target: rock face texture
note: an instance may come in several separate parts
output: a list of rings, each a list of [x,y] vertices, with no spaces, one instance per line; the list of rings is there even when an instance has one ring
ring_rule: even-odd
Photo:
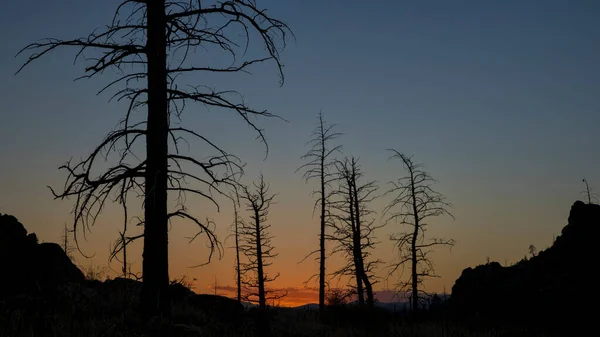
[[[596,288],[597,280],[595,276],[599,255],[598,242],[600,231],[600,205],[584,203],[579,200],[572,205],[568,219],[568,223],[564,228],[551,247],[528,259],[524,259],[513,266],[505,267],[496,262],[465,269],[452,287],[452,294],[449,304],[454,312],[464,317],[526,323],[554,324],[561,325],[579,323],[591,317],[590,305],[595,307],[597,303]]]
[[[84,274],[71,261],[60,246],[54,243],[38,243],[36,235],[32,233],[28,235],[26,228],[13,216],[0,214],[0,264],[3,271],[0,281],[0,298],[22,293],[46,291],[51,291],[59,285],[69,282],[80,282],[84,280]]]

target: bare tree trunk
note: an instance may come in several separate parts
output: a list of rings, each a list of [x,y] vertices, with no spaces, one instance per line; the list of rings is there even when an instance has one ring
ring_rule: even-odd
[[[419,217],[418,215],[416,195],[414,180],[414,174],[411,169],[410,173],[411,179],[411,189],[412,205],[414,217],[414,230],[412,238],[411,246],[412,252],[412,259],[411,263],[412,267],[412,307],[413,313],[417,313],[419,309],[418,285],[417,264],[417,242],[419,230]]]
[[[257,238],[256,243],[257,269],[258,279],[259,303],[259,308],[262,313],[266,312],[266,301],[264,281],[263,263],[262,256],[262,249],[261,240]],[[256,220],[255,223],[255,229],[258,237],[261,231],[260,224],[260,219],[259,212],[255,211]]]
[[[167,168],[169,119],[167,95],[166,30],[165,0],[147,1],[147,32],[148,36],[146,49],[148,68],[148,112],[146,142],[146,152],[147,156],[145,176],[145,195],[144,208],[145,212],[143,264],[143,284],[141,296],[142,311],[146,317],[161,316],[170,317],[170,303],[168,293],[169,276],[168,271],[168,247],[167,188]]]
[[[239,238],[238,215],[237,206],[234,201],[235,231],[235,247],[236,251],[237,277],[237,298],[238,302],[241,302],[241,274],[240,257],[239,242]]]
[[[365,272],[362,248],[361,239],[361,224],[360,205],[357,187],[357,183],[356,164],[353,158],[351,176],[352,180],[351,191],[353,195],[352,200],[354,204],[355,222],[355,247],[358,265],[356,265],[357,273],[360,277],[361,281],[364,282],[365,289],[367,293],[367,304],[370,308],[374,306],[372,287]]]
[[[356,224],[354,196],[353,191],[353,184],[352,177],[348,177],[349,195],[349,210],[351,221],[352,232],[353,240],[353,252],[355,275],[357,286],[357,294],[359,307],[364,305],[364,294],[362,284],[362,272],[360,269],[360,262],[362,259],[360,255],[360,234],[357,235]]]
[[[123,243],[123,266],[122,268],[123,278],[128,278],[127,261],[127,248],[125,233],[126,228],[121,236],[121,239]]]
[[[255,228],[257,237],[256,244],[257,270],[258,283],[259,301],[259,307],[258,330],[259,335],[267,337],[271,335],[271,331],[269,319],[267,312],[265,285],[265,280],[263,267],[262,240],[260,239],[261,227],[260,215],[258,210],[255,210],[255,215],[256,219],[255,224]]]
[[[64,231],[63,236],[64,234],[63,241],[63,250],[64,250],[66,255],[69,256],[68,249],[68,230],[65,223]]]
[[[320,176],[321,192],[321,206],[320,229],[320,256],[319,263],[320,261],[319,282],[319,312],[322,318],[325,307],[325,240],[326,204],[325,181],[325,161],[326,157],[325,140],[325,131],[323,127],[323,120],[322,115],[319,115],[321,134],[321,149],[320,168],[321,172]]]
[[[367,306],[371,308],[374,308],[374,296],[372,288],[372,285],[364,271],[364,266],[363,269],[363,281],[365,285],[365,289],[367,294]]]
[[[355,276],[357,284],[357,290],[358,302],[359,306],[363,306],[365,302],[364,298],[364,294],[362,282],[362,275],[358,268],[355,271]],[[358,265],[358,261],[356,261],[354,265]]]

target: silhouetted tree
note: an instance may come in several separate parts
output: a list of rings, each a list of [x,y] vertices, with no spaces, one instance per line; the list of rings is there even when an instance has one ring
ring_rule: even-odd
[[[242,284],[241,280],[242,278],[241,271],[240,248],[240,217],[238,211],[239,200],[239,196],[236,192],[235,197],[231,197],[233,203],[234,211],[234,218],[232,226],[233,232],[231,235],[234,237],[234,247],[236,256],[235,263],[235,269],[237,289],[237,295],[236,297],[239,302],[242,298],[241,296]]]
[[[130,265],[127,258],[127,246],[132,242],[144,236],[142,234],[134,236],[127,236],[128,227],[128,223],[129,217],[127,216],[128,210],[126,206],[123,209],[124,215],[123,230],[119,232],[119,237],[112,245],[109,257],[109,265],[114,259],[121,263],[121,274],[123,278],[129,278],[129,276],[133,276],[138,277],[131,272]],[[122,252],[122,259],[119,259],[118,254]],[[141,226],[141,221],[138,221],[137,226]]]
[[[584,192],[586,196],[589,205],[596,201],[596,194],[592,192],[592,190],[589,185],[587,179],[583,178],[582,181],[584,182],[585,186],[585,190]]]
[[[437,277],[433,262],[428,255],[436,246],[452,246],[456,243],[453,239],[426,238],[425,234],[428,226],[427,219],[445,214],[454,217],[448,210],[451,205],[445,201],[444,196],[434,190],[432,186],[436,182],[424,169],[424,165],[414,163],[412,158],[392,149],[392,155],[389,159],[400,159],[409,174],[389,183],[393,186],[385,194],[393,194],[394,198],[384,209],[384,216],[389,214],[386,223],[392,220],[396,220],[399,224],[409,226],[410,231],[391,235],[390,239],[394,241],[398,254],[398,260],[393,263],[388,276],[403,268],[409,263],[411,267],[410,280],[400,282],[401,291],[411,290],[411,305],[413,312],[418,312],[420,295],[423,291],[419,288],[425,277]]]
[[[302,156],[302,159],[309,161],[296,170],[304,170],[303,176],[307,182],[314,179],[319,180],[319,188],[313,192],[313,196],[317,196],[313,209],[313,214],[315,209],[320,207],[320,222],[319,249],[311,252],[307,257],[312,255],[318,252],[319,270],[318,278],[319,280],[319,310],[322,315],[325,304],[325,261],[326,257],[325,244],[325,233],[327,225],[332,220],[329,211],[331,192],[329,189],[331,184],[335,179],[334,162],[332,159],[332,155],[341,149],[341,145],[333,146],[330,143],[342,134],[333,131],[334,125],[326,125],[321,111],[318,116],[318,123],[312,134],[311,140],[306,144],[310,146],[310,150]]]
[[[537,252],[537,248],[532,244],[530,244],[529,248],[529,252],[532,257],[535,257]]]
[[[32,62],[60,47],[74,47],[78,49],[76,60],[82,56],[87,62],[83,78],[91,78],[110,69],[115,70],[118,76],[107,84],[100,92],[117,85],[123,85],[112,98],[130,101],[125,116],[117,129],[109,134],[87,157],[75,164],[69,162],[61,167],[69,173],[63,191],[53,195],[57,198],[75,197],[74,213],[74,228],[81,224],[84,229],[91,227],[112,193],[118,193],[125,210],[130,193],[143,194],[143,229],[143,284],[140,303],[145,317],[170,315],[168,260],[168,222],[175,217],[188,220],[199,226],[210,242],[211,250],[209,261],[218,244],[215,236],[206,225],[184,208],[185,193],[203,197],[217,204],[212,193],[224,184],[233,184],[242,167],[238,159],[193,129],[179,126],[184,108],[192,104],[236,113],[255,130],[264,143],[263,131],[251,120],[251,116],[274,116],[267,111],[254,109],[246,105],[241,95],[229,90],[219,91],[204,85],[190,85],[184,79],[203,78],[192,74],[221,74],[247,72],[251,65],[273,60],[284,83],[279,53],[286,41],[287,25],[271,17],[252,0],[207,1],[121,0],[110,25],[83,38],[70,40],[50,39],[28,45],[19,52],[32,53],[19,71]],[[180,144],[188,137],[206,145],[207,155],[200,160],[180,153]],[[208,58],[200,57],[204,64],[194,63],[191,56],[197,51],[223,52],[233,58],[232,64],[223,66],[223,57],[214,58],[216,63],[208,64]],[[168,210],[167,196],[170,192],[178,193],[177,204],[172,212]],[[108,159],[109,153],[116,154],[115,164],[104,170],[100,161]],[[264,48],[246,52],[251,41],[262,44]],[[135,113],[143,106],[147,108],[141,116]],[[187,185],[192,180],[196,185]]]
[[[61,245],[67,257],[71,260],[73,259],[73,258],[71,254],[72,253],[74,249],[71,244],[69,238],[69,236],[71,232],[68,228],[66,223],[65,223],[61,237]]]
[[[339,288],[332,288],[327,292],[326,297],[326,304],[329,306],[342,306],[348,303],[348,300],[352,294],[350,293],[352,292],[345,289]]]
[[[270,208],[274,201],[275,194],[270,194],[268,185],[261,174],[259,180],[253,183],[252,189],[246,186],[242,187],[242,193],[240,197],[245,201],[249,214],[250,221],[242,221],[239,231],[241,242],[239,248],[247,258],[246,262],[242,263],[240,269],[243,276],[242,282],[248,290],[244,296],[245,301],[258,303],[260,311],[258,329],[261,336],[270,335],[270,327],[267,312],[267,301],[283,298],[287,293],[281,294],[273,293],[265,288],[266,284],[275,280],[280,276],[279,272],[274,276],[269,276],[265,269],[272,265],[272,261],[277,255],[272,244],[272,236],[269,232],[271,225],[266,222]]]
[[[339,277],[346,276],[354,278],[356,286],[350,286],[356,291],[359,305],[364,305],[365,301],[364,297],[366,291],[367,299],[367,306],[374,307],[373,280],[373,272],[380,260],[370,261],[371,251],[377,243],[374,231],[382,226],[376,226],[373,219],[366,220],[374,213],[368,207],[369,203],[375,198],[374,194],[377,189],[375,182],[361,183],[363,174],[357,160],[353,157],[335,162],[337,170],[339,186],[335,193],[336,199],[331,203],[336,212],[332,214],[336,220],[332,223],[333,233],[327,237],[338,244],[332,253],[341,253],[345,256],[347,263],[332,274]]]

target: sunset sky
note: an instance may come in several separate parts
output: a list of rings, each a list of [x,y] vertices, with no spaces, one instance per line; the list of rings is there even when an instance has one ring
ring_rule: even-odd
[[[426,282],[426,291],[448,292],[464,268],[491,261],[514,263],[527,254],[530,243],[544,250],[566,223],[571,204],[582,197],[584,176],[600,192],[600,19],[600,1],[511,0],[507,1],[375,1],[257,0],[258,5],[288,24],[297,37],[282,53],[286,82],[281,88],[272,66],[259,66],[252,74],[223,79],[193,78],[197,83],[241,91],[250,105],[273,112],[289,121],[260,119],[269,143],[269,156],[255,136],[239,119],[189,109],[187,123],[247,163],[245,182],[251,182],[262,172],[277,197],[269,218],[278,256],[269,271],[282,274],[270,287],[288,290],[289,295],[281,304],[294,305],[317,301],[316,282],[302,283],[319,270],[315,261],[298,262],[318,245],[318,216],[312,216],[311,184],[306,184],[297,169],[320,110],[342,135],[339,139],[345,154],[359,157],[367,179],[377,181],[383,193],[389,181],[405,174],[399,162],[388,161],[387,148],[394,148],[425,164],[430,174],[439,181],[436,188],[449,199],[455,219],[444,217],[431,221],[430,234],[457,240],[453,250],[441,249],[433,256],[440,278]],[[111,74],[89,81],[72,81],[83,73],[83,63],[73,64],[74,50],[60,49],[14,76],[25,57],[14,57],[20,48],[43,37],[76,38],[109,23],[118,1],[33,0],[7,2],[0,13],[0,96],[2,116],[0,128],[0,213],[12,214],[43,241],[58,241],[72,205],[71,201],[54,201],[47,185],[60,188],[66,176],[56,168],[68,160],[86,156],[123,116],[124,102],[108,102],[110,94],[95,95],[111,78]],[[231,294],[234,284],[232,240],[225,241],[225,256],[201,267],[189,268],[207,261],[205,240],[187,243],[196,230],[192,224],[176,222],[170,233],[170,276],[196,278],[196,292],[211,292],[216,279],[219,294]],[[116,207],[108,208],[80,246],[92,259],[74,254],[79,265],[106,265],[110,243],[117,238],[122,219]],[[215,220],[218,235],[224,242],[232,220],[232,207],[223,199],[220,213],[210,204],[190,199],[187,205],[196,216]],[[392,224],[379,231],[376,257],[390,263],[396,256],[387,235],[402,229]],[[133,269],[141,269],[140,245],[132,250]],[[380,214],[389,197],[373,201],[372,208]],[[395,286],[396,278],[374,286],[379,291]],[[340,265],[339,256],[327,261],[330,270]]]

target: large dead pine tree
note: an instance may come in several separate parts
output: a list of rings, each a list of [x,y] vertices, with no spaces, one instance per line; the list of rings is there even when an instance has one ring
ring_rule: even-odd
[[[91,78],[113,69],[116,74],[101,91],[120,85],[113,97],[119,100],[129,100],[129,106],[116,130],[112,132],[82,161],[61,166],[69,174],[62,192],[55,193],[56,198],[75,197],[74,226],[82,225],[83,229],[91,227],[111,194],[118,194],[123,208],[127,209],[129,195],[143,194],[143,285],[141,297],[141,307],[145,316],[170,316],[168,261],[168,224],[170,219],[179,218],[193,222],[205,233],[213,248],[217,245],[216,237],[206,225],[184,207],[184,194],[196,195],[216,202],[212,194],[224,184],[234,183],[242,169],[238,159],[193,129],[184,126],[181,119],[184,110],[191,107],[236,113],[257,132],[263,141],[262,130],[255,125],[251,115],[272,116],[268,111],[252,109],[243,102],[242,95],[230,90],[219,90],[189,82],[190,78],[203,79],[209,75],[247,72],[252,65],[273,60],[283,80],[279,51],[285,44],[288,27],[282,22],[273,18],[253,0],[205,1],[123,0],[119,5],[109,25],[83,38],[70,40],[48,39],[25,47],[21,52],[31,53],[21,69],[59,47],[76,47],[78,58],[85,58],[86,64],[84,78]],[[179,146],[185,137],[204,146],[201,160],[181,153]],[[167,196],[173,191],[176,195],[177,205],[169,211]],[[105,170],[103,161],[110,152],[112,166]],[[201,52],[213,54],[217,57],[193,57]],[[248,46],[256,48],[247,53]],[[226,66],[228,58],[233,62]]]
[[[331,222],[330,205],[330,201],[332,194],[331,183],[336,180],[335,163],[332,156],[341,149],[341,145],[334,145],[329,144],[342,134],[333,131],[334,125],[327,125],[324,120],[322,112],[318,116],[318,123],[312,134],[311,140],[307,143],[311,148],[301,158],[308,161],[297,170],[304,170],[303,176],[307,182],[310,180],[319,180],[319,187],[313,191],[313,196],[316,196],[315,204],[313,210],[319,208],[320,220],[319,249],[311,252],[307,257],[316,253],[319,253],[317,260],[319,261],[319,311],[322,316],[325,305],[325,267],[326,253],[325,249],[326,229]]]
[[[335,193],[335,198],[331,205],[335,211],[333,215],[336,220],[332,222],[333,232],[326,237],[338,244],[332,253],[343,253],[347,263],[341,268],[331,274],[338,277],[346,276],[353,280],[354,284],[350,283],[350,287],[356,292],[359,306],[365,305],[365,292],[367,306],[371,308],[374,306],[374,297],[373,286],[376,282],[374,274],[375,269],[381,260],[371,260],[372,251],[377,243],[375,239],[375,230],[383,226],[375,224],[374,219],[370,218],[373,213],[368,204],[376,198],[375,194],[377,187],[374,181],[363,183],[363,173],[356,158],[352,157],[336,162],[339,186]]]
[[[395,196],[386,207],[383,213],[387,218],[386,222],[394,221],[410,229],[405,232],[401,232],[390,236],[398,252],[398,258],[391,266],[390,275],[410,265],[410,279],[406,281],[400,280],[400,290],[411,292],[411,304],[413,312],[418,312],[420,305],[419,300],[423,298],[424,291],[420,287],[426,277],[437,277],[433,262],[429,256],[433,249],[439,246],[452,246],[456,243],[452,239],[428,238],[425,233],[429,225],[427,221],[431,218],[443,215],[453,215],[447,210],[450,206],[443,195],[433,189],[433,185],[436,181],[424,170],[424,166],[413,162],[412,158],[394,150],[388,150],[392,152],[390,159],[400,159],[408,174],[390,183],[392,187],[386,193]]]

